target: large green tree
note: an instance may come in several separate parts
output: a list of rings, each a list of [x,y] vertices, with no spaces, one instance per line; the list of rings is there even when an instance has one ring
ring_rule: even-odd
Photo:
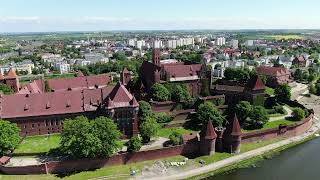
[[[79,116],[72,120],[67,120],[64,124],[64,128],[61,136],[60,149],[62,152],[73,157],[78,158],[108,157],[112,155],[117,149],[121,147],[119,143],[121,134],[112,120],[104,117],[97,118],[95,121],[90,121],[87,117]]]
[[[161,84],[157,83],[155,84],[151,87],[151,91],[152,99],[156,101],[161,101],[159,102],[168,101],[170,98],[170,93],[166,87]]]
[[[254,106],[248,117],[244,120],[243,125],[244,128],[247,129],[260,129],[267,123],[269,119],[268,114],[265,108],[261,106]]]
[[[280,103],[284,103],[290,101],[291,95],[291,87],[287,84],[283,84],[281,85],[280,85],[276,88],[274,93],[277,101]]]
[[[144,122],[140,125],[140,133],[143,140],[143,142],[147,143],[150,142],[151,138],[157,136],[158,131],[160,127],[156,121],[157,120],[153,117],[147,117]]]
[[[224,121],[224,117],[220,111],[210,102],[205,102],[205,103],[200,105],[197,112],[196,117],[198,121],[198,122],[205,123],[209,120],[213,120],[212,121],[215,127],[222,126],[222,125]]]
[[[171,97],[173,101],[180,102],[182,102],[187,101],[191,99],[191,96],[186,85],[182,84],[180,85],[175,85],[172,89]]]
[[[144,101],[140,101],[139,104],[139,110],[138,114],[141,121],[143,122],[146,117],[151,116],[153,115],[152,108],[151,110],[151,106],[148,102]]]
[[[242,102],[238,102],[240,103],[236,105],[235,111],[237,115],[237,116],[239,119],[241,124],[248,118],[250,114],[253,109],[252,105],[247,101],[240,101]]]
[[[14,92],[12,88],[11,87],[11,86],[4,84],[0,84],[0,95],[2,93],[3,94],[10,95],[8,94],[13,94]]]
[[[1,156],[7,153],[11,150],[14,150],[18,145],[20,141],[20,137],[19,134],[20,130],[17,126],[17,125],[8,121],[0,120],[0,154]]]

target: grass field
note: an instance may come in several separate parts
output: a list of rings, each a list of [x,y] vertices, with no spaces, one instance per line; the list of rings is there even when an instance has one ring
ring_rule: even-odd
[[[286,40],[291,39],[304,39],[304,36],[300,35],[269,35],[264,37],[267,38],[279,40],[284,39]]]
[[[185,134],[194,132],[194,131],[186,129],[182,127],[178,127],[176,128],[161,128],[158,133],[158,136],[168,138],[172,132],[176,131],[177,132],[182,133],[180,134]]]
[[[292,121],[288,121],[290,120],[282,119],[284,120],[280,120],[266,123],[262,129],[248,130],[242,130],[242,132],[246,133],[258,131],[270,129],[278,127],[281,124],[285,124],[289,125],[297,123],[298,122]]]
[[[23,141],[16,149],[14,152],[15,153],[40,153],[47,152],[51,149],[55,148],[59,146],[60,139],[60,135],[58,134],[53,134],[55,135],[46,136],[48,135],[42,136],[34,136],[26,137]]]

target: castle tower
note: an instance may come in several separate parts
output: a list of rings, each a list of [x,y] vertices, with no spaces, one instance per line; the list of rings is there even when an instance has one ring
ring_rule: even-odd
[[[10,85],[15,92],[18,92],[20,87],[19,80],[19,79],[15,71],[16,70],[14,70],[11,68],[5,77],[5,84]]]
[[[201,132],[200,133],[200,151],[201,155],[213,155],[215,152],[215,146],[217,135],[215,132],[214,128],[211,121],[209,119],[208,123],[203,125],[203,128]]]
[[[153,64],[154,64],[158,66],[160,66],[161,54],[160,49],[159,48],[155,48],[154,50],[153,48],[152,55],[152,60]]]
[[[160,73],[156,68],[156,71],[154,73],[154,83],[159,83],[160,81]]]
[[[226,129],[223,134],[223,143],[224,149],[226,152],[233,153],[238,153],[240,152],[241,138],[242,134],[241,132],[241,128],[237,117],[236,114],[232,117],[234,118],[229,119],[226,126]]]
[[[127,68],[124,68],[122,72],[121,71],[121,75],[120,79],[122,84],[126,86],[131,80],[132,79],[131,74],[128,70]]]

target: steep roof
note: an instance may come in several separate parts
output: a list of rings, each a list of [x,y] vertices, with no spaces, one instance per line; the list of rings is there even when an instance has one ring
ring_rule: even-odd
[[[248,88],[252,90],[265,90],[266,88],[265,84],[263,82],[260,78],[259,76],[256,76],[252,78],[248,81],[247,85],[247,89]]]
[[[5,78],[8,79],[14,79],[18,77],[14,69],[10,68],[10,69]]]
[[[210,119],[207,123],[207,125],[204,125],[202,130],[201,135],[202,136],[206,139],[211,140],[217,138],[217,134],[216,134],[212,123]]]
[[[224,134],[234,136],[241,136],[242,132],[241,134],[241,128],[236,114],[234,114],[233,118],[229,119],[227,123],[226,130]]]
[[[113,89],[110,93],[109,95],[110,99],[113,103],[114,107],[119,107],[134,106],[138,106],[138,104],[133,95],[126,89],[124,85],[119,82],[118,83]]]

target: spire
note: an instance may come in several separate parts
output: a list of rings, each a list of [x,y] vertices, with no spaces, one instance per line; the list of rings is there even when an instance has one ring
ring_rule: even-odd
[[[6,76],[7,79],[16,79],[18,77],[14,69],[10,68],[10,69]]]
[[[107,104],[107,108],[113,108],[114,107],[114,103],[111,99],[109,95],[108,97]]]
[[[236,114],[234,114],[233,118],[231,118],[228,122],[226,129],[226,133],[227,135],[236,136],[241,136],[242,132],[241,134],[241,128]]]
[[[208,125],[203,125],[203,128],[201,132],[201,136],[205,139],[210,140],[216,139],[217,138],[217,134],[216,134],[211,120],[209,120],[207,124]]]
[[[256,77],[251,78],[248,84],[248,88],[250,88],[252,90],[262,90],[266,89],[266,87],[262,80],[261,80],[259,76],[254,76]]]

